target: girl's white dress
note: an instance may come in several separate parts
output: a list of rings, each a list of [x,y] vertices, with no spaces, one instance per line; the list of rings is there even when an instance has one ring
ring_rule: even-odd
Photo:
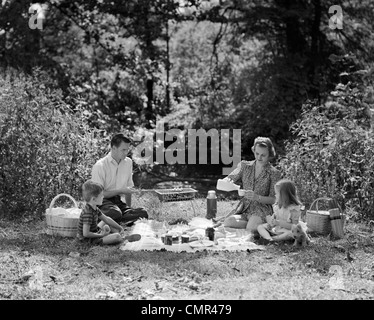
[[[299,221],[301,214],[301,206],[299,205],[290,205],[286,208],[284,207],[280,208],[279,209],[278,204],[274,204],[273,207],[274,212],[273,217],[274,218],[278,220],[283,221],[290,223],[297,223],[297,221]],[[284,228],[278,225],[279,226],[272,227],[270,231],[275,234],[281,234],[287,232],[291,232],[291,230],[289,229]]]

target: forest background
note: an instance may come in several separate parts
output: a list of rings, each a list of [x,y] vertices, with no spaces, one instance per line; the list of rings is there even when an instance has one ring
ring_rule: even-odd
[[[373,220],[374,140],[372,134],[374,36],[373,32],[374,4],[371,0],[330,1],[326,0],[227,0],[220,1],[156,0],[40,1],[30,10],[35,1],[0,0],[0,211],[9,217],[42,214],[53,197],[62,192],[71,194],[78,199],[82,182],[89,178],[92,164],[107,152],[110,135],[115,132],[154,132],[157,121],[164,121],[167,129],[241,129],[242,159],[252,160],[251,147],[256,136],[268,136],[274,142],[278,156],[274,164],[288,177],[296,181],[303,201],[308,207],[318,196],[336,197],[343,209],[352,210],[356,219]],[[152,188],[162,181],[179,181],[187,183],[206,193],[221,176],[223,164],[163,164],[142,165],[135,162],[134,177],[136,186]],[[329,9],[336,4],[342,9],[342,15]]]

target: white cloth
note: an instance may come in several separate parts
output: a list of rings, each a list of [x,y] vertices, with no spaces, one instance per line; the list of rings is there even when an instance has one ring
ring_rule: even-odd
[[[277,204],[274,204],[273,207],[274,211],[274,215],[276,218],[278,220],[290,223],[294,223],[300,219],[301,211],[301,207],[298,205],[289,205],[286,209],[285,207],[279,208]],[[271,231],[277,234],[278,234],[286,232],[291,232],[291,230],[289,229],[284,228],[278,225],[278,226],[273,227]]]
[[[101,159],[96,162],[92,169],[92,181],[99,183],[103,186],[105,191],[111,191],[121,189],[127,187],[133,187],[134,183],[132,177],[132,169],[133,165],[131,159],[127,157],[118,164],[109,153],[108,155]]]
[[[205,235],[205,228],[196,228],[196,221],[201,227],[201,222],[204,222],[204,218],[193,218],[189,225],[177,224],[179,225],[169,226],[165,223],[144,219],[136,221],[130,232],[132,234],[141,234],[141,240],[133,242],[127,242],[121,245],[120,249],[126,251],[139,251],[143,250],[147,251],[162,250],[177,252],[195,252],[203,250],[222,251],[238,251],[265,250],[265,248],[252,242],[252,233],[244,229],[236,229],[226,228],[222,226],[217,229],[216,234],[220,233],[221,237],[215,242],[203,239]],[[171,245],[164,245],[161,240],[160,236],[166,232],[165,227],[171,228],[168,232],[170,234],[174,233],[179,234],[184,233],[190,235],[190,238],[196,236],[199,240],[187,243],[174,243]],[[191,222],[195,226],[191,228]]]

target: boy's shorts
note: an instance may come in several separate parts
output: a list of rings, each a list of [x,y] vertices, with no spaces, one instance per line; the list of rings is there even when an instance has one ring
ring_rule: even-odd
[[[78,239],[78,241],[82,242],[80,243],[85,243],[93,245],[103,245],[103,239],[101,238],[82,238],[84,239]]]

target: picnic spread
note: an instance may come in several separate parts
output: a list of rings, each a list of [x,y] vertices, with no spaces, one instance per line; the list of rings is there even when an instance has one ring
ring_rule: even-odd
[[[206,218],[196,217],[189,222],[179,223],[171,225],[164,221],[141,219],[136,221],[131,229],[126,230],[125,238],[132,235],[141,235],[140,239],[136,241],[125,241],[119,249],[126,251],[155,251],[194,252],[203,250],[222,251],[241,251],[264,250],[264,247],[253,242],[253,233],[245,229],[228,228],[214,222],[217,211],[217,198],[213,189],[208,192]],[[67,194],[61,194],[55,196],[46,212],[47,234],[71,237],[76,235],[80,210],[74,198]],[[328,234],[331,230],[335,236],[339,238],[343,237],[344,215],[332,205],[333,199],[324,197],[316,199],[306,213],[306,217],[308,228],[322,234]],[[196,191],[191,188],[176,188],[172,189],[153,189],[161,202],[190,201],[195,213],[194,203]],[[227,181],[220,179],[217,182],[217,189],[226,191],[235,190],[240,190],[239,186]],[[62,196],[67,197],[74,206],[68,209],[62,208],[53,208],[57,199]],[[328,211],[319,210],[318,205],[319,201],[325,201],[330,207]]]
[[[222,226],[215,228],[215,236],[213,241],[208,239],[206,232],[206,228],[213,228],[213,221],[205,218],[195,217],[187,224],[180,223],[175,225],[168,225],[167,223],[144,219],[138,220],[130,230],[130,234],[140,234],[142,238],[138,241],[124,243],[120,248],[121,250],[138,251],[155,251],[194,252],[203,250],[222,251],[226,250],[231,251],[264,250],[263,246],[257,245],[252,241],[253,237],[252,233],[244,229],[240,229],[226,228]],[[172,237],[172,242],[168,244],[165,239],[166,235]],[[183,237],[188,238],[188,242],[182,242]]]

